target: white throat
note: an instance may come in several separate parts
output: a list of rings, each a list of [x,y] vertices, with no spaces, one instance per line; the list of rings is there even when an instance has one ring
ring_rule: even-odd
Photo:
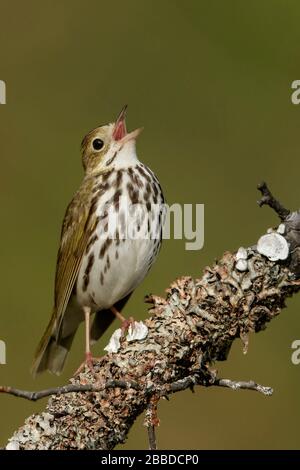
[[[116,146],[112,153],[113,153],[112,158],[115,154],[117,152],[115,157],[111,164],[116,169],[128,168],[134,165],[139,161],[136,152],[136,143],[133,138],[122,145],[118,144]]]

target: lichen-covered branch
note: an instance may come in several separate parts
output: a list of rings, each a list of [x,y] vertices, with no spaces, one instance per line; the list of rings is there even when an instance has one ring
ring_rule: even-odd
[[[147,336],[143,340],[129,341],[123,337],[118,351],[104,356],[95,367],[94,375],[87,369],[77,377],[71,379],[69,387],[89,387],[87,391],[82,390],[52,395],[44,413],[30,416],[10,440],[10,446],[22,449],[111,449],[124,441],[135,419],[147,409],[149,426],[153,426],[153,401],[161,397],[196,385],[211,386],[225,386],[233,389],[244,388],[271,394],[271,389],[257,385],[253,382],[234,382],[216,377],[213,365],[215,361],[225,360],[235,338],[241,338],[246,352],[250,333],[262,330],[284,308],[286,298],[298,292],[300,288],[300,212],[287,212],[273,197],[265,185],[260,187],[265,203],[274,208],[279,214],[281,221],[279,228],[269,231],[252,247],[239,249],[235,254],[227,252],[213,266],[205,268],[201,278],[184,277],[175,281],[167,291],[166,299],[151,295],[147,300],[151,305],[150,317],[144,322],[148,329]],[[155,446],[154,429],[150,429],[151,446]],[[115,384],[108,388],[107,383]]]

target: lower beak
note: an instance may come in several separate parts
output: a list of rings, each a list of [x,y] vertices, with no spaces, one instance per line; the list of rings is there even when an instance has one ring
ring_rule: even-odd
[[[139,128],[129,133],[127,133],[126,124],[125,118],[126,114],[127,105],[125,105],[119,115],[114,125],[114,129],[112,135],[115,141],[119,141],[123,144],[129,141],[129,140],[136,139],[141,132],[142,132],[143,128]]]
[[[124,144],[129,141],[134,139],[135,140],[140,134],[143,130],[143,128],[139,128],[127,134],[121,139],[121,143]]]

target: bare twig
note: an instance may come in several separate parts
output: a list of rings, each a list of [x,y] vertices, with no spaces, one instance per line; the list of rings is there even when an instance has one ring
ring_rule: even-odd
[[[136,390],[140,389],[139,385],[135,382],[127,382],[119,380],[111,380],[103,384],[86,384],[82,385],[78,384],[70,384],[59,387],[46,389],[39,391],[28,391],[15,388],[7,386],[0,386],[0,393],[10,394],[11,395],[22,398],[32,401],[36,401],[49,396],[56,395],[60,395],[79,392],[98,392],[106,390],[104,389],[116,388],[127,389],[131,388]]]
[[[141,387],[137,382],[117,380],[111,380],[103,384],[98,383],[80,384],[69,384],[54,388],[51,388],[38,391],[32,391],[24,390],[8,386],[0,386],[0,393],[11,395],[31,401],[37,401],[46,397],[71,393],[100,392],[109,389],[117,388],[126,389],[143,390],[146,395],[151,396],[154,394],[165,397],[169,394],[184,390],[191,387],[197,383],[197,376],[189,376],[185,378],[158,388],[154,387],[153,384],[146,384],[145,387]]]
[[[243,389],[256,391],[261,393],[265,395],[266,396],[271,396],[273,393],[273,389],[270,387],[265,386],[258,384],[253,381],[245,382],[247,381],[234,381],[227,379],[217,379],[213,385],[215,386],[226,387],[235,390]]]
[[[164,397],[170,394],[185,390],[189,388],[192,389],[196,385],[200,385],[198,375],[193,375],[164,386],[155,388],[152,385],[141,387],[138,383],[118,380],[111,380],[103,384],[92,383],[83,385],[77,384],[70,384],[59,387],[46,389],[39,391],[28,391],[6,386],[0,386],[0,393],[3,393],[26,399],[30,401],[37,401],[46,397],[51,396],[73,393],[96,392],[100,392],[109,389],[117,388],[124,389],[131,389],[144,392],[147,395],[151,396],[151,399],[156,398],[156,402],[160,397]],[[218,386],[230,388],[234,390],[243,389],[254,390],[262,393],[266,395],[272,395],[274,389],[257,384],[253,381],[232,381],[228,379],[215,379],[213,383],[208,383],[207,386]],[[156,417],[157,405],[152,401],[147,408],[152,410],[152,422]]]
[[[284,221],[290,213],[289,209],[284,208],[282,204],[273,196],[266,183],[264,182],[263,182],[258,185],[258,190],[262,193],[262,197],[261,198],[258,202],[259,206],[267,205],[269,206],[275,211],[282,221]]]

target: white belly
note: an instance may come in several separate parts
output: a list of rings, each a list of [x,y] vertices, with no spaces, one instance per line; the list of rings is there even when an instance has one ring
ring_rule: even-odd
[[[142,281],[146,275],[152,263],[150,265],[150,258],[153,252],[153,240],[122,240],[118,246],[115,245],[116,241],[113,239],[111,244],[108,248],[103,259],[95,259],[95,261],[89,275],[89,283],[85,292],[83,289],[83,278],[88,262],[88,258],[84,260],[79,278],[77,294],[80,305],[88,305],[97,310],[111,307],[118,301],[134,290]],[[100,252],[102,244],[98,242],[92,247],[97,256]]]

